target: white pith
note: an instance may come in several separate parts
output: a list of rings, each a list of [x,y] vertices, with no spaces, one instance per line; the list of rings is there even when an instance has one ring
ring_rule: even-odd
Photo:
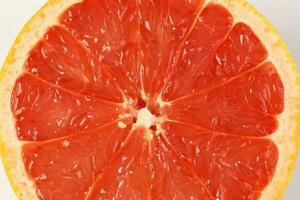
[[[143,127],[147,129],[151,127],[151,126],[155,124],[155,119],[156,117],[150,112],[148,108],[145,107],[145,108],[140,109],[137,114],[137,121],[135,125],[138,127]]]

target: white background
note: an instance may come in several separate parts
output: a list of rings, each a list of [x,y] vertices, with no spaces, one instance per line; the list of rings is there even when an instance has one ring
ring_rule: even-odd
[[[259,10],[273,23],[287,43],[299,67],[300,65],[300,0],[248,0]],[[0,68],[15,38],[22,27],[27,21],[47,0],[0,0]],[[284,196],[283,200],[300,200],[300,155],[293,178]],[[0,161],[0,200],[15,200],[17,199],[12,190],[8,182],[3,169],[2,163]]]

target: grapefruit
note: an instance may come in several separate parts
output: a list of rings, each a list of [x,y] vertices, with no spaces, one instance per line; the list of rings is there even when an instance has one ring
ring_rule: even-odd
[[[287,48],[274,29],[256,10],[243,0],[50,0],[26,25],[15,42],[4,65],[1,75],[0,95],[1,99],[1,154],[8,176],[15,191],[20,199],[62,200],[127,199],[213,199],[220,200],[257,199],[279,199],[290,178],[299,144],[299,74]]]

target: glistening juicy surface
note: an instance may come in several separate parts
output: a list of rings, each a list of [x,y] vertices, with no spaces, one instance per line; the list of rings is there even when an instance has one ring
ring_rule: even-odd
[[[119,199],[219,199],[225,200],[240,199],[257,199],[273,176],[278,156],[277,146],[264,137],[273,133],[277,128],[276,116],[282,112],[284,91],[282,83],[273,64],[267,61],[267,51],[249,27],[243,23],[236,23],[228,10],[218,5],[212,4],[204,6],[203,1],[195,0],[154,0],[150,1],[122,0],[86,0],[81,3],[74,5],[62,14],[58,25],[49,29],[46,34],[30,53],[25,66],[25,73],[17,80],[12,96],[11,107],[16,120],[16,128],[19,139],[28,142],[23,148],[23,155],[26,171],[37,187],[37,194],[40,199],[66,200]],[[141,110],[145,110],[149,119],[153,121],[146,127]]]

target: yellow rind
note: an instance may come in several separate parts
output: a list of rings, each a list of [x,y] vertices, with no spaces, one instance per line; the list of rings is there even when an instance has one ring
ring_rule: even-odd
[[[289,63],[295,76],[297,76],[297,82],[294,86],[297,88],[296,109],[294,118],[296,122],[300,122],[300,75],[298,72],[297,67],[286,45],[282,39],[279,34],[270,22],[260,13],[251,5],[245,0],[231,0],[230,3],[239,5],[247,8],[248,10],[261,19],[267,27],[267,31],[273,32],[271,33],[277,36],[278,40],[278,47],[284,50]],[[15,61],[15,57],[16,49],[21,41],[24,35],[32,30],[32,23],[38,19],[45,17],[45,12],[49,6],[50,7],[55,6],[63,0],[49,0],[25,25],[22,30],[17,37],[3,65],[2,69],[0,73],[0,84],[2,85],[5,78],[9,73],[9,66]],[[5,142],[1,136],[0,139],[0,153],[3,164],[8,178],[13,189],[20,200],[32,200],[22,194],[21,190],[20,185],[17,184],[14,178],[14,173],[12,170],[12,163],[10,163],[9,155],[9,151],[7,147]],[[279,188],[271,199],[278,200],[280,199],[288,184],[295,166],[295,162],[297,157],[298,150],[300,145],[300,123],[297,123],[294,135],[294,139],[295,151],[290,157],[291,162],[288,167],[288,176],[283,177]],[[0,136],[3,131],[0,123]],[[57,12],[57,17],[59,14]]]

